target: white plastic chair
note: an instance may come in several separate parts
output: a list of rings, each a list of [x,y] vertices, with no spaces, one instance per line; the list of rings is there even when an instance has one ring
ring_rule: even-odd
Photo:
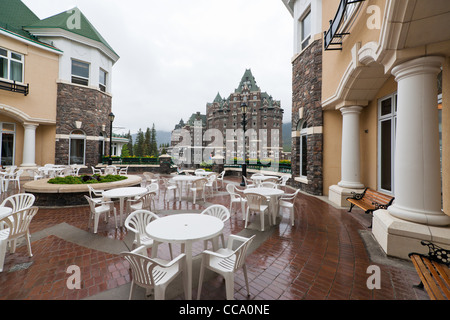
[[[69,166],[67,166],[64,168],[60,171],[59,170],[58,176],[64,177],[68,176],[73,175],[73,168]]]
[[[205,169],[196,169],[194,172],[195,175],[197,175],[197,173],[204,173],[205,171]]]
[[[218,177],[214,174],[212,174],[208,176],[207,181],[205,184],[205,191],[210,189],[211,191],[211,195],[212,197],[214,195],[214,191],[216,183],[216,178]]]
[[[223,183],[224,179],[225,171],[222,171],[217,177],[217,181],[220,181],[221,183],[221,187],[223,187]]]
[[[117,167],[113,165],[108,165],[109,166],[105,167],[105,170],[104,171],[105,175],[111,174],[112,175],[117,175]]]
[[[201,214],[208,215],[216,217],[224,222],[224,223],[230,219],[230,212],[225,206],[221,205],[211,205],[201,212]],[[225,242],[223,233],[221,233],[220,236],[222,242],[222,246],[225,247]],[[207,242],[212,240],[210,239],[204,241],[204,247],[206,250],[207,246]]]
[[[205,201],[206,201],[205,196],[205,186],[207,182],[207,179],[203,178],[196,180],[193,181],[191,186],[188,190],[193,192],[193,204],[197,203],[196,202],[197,191],[202,191],[203,199]]]
[[[230,208],[229,210],[231,214],[233,208],[233,204],[238,203],[242,204],[241,205],[242,216],[242,220],[245,220],[245,206],[247,202],[248,201],[236,192],[236,187],[232,184],[228,184],[226,187],[227,192],[230,194]]]
[[[286,194],[282,196],[279,200],[279,211],[281,214],[282,209],[285,208],[289,210],[290,214],[291,225],[294,226],[294,207],[295,209],[294,202],[296,197],[300,190],[301,189],[297,189],[294,194]]]
[[[40,171],[37,169],[26,169],[27,172],[30,177],[34,179],[33,180],[43,179],[44,178],[44,174]]]
[[[145,179],[147,183],[147,184],[154,183],[158,183],[159,180],[156,175],[150,172],[144,172],[143,174]]]
[[[20,176],[24,173],[24,169],[20,169],[16,171],[6,175],[4,179],[3,178],[3,183],[5,183],[4,190],[7,190],[9,186],[9,182],[14,181],[15,185],[17,182],[17,186],[20,192]]]
[[[80,172],[81,166],[79,165],[71,165],[72,171],[72,175],[77,176],[79,175],[79,170]]]
[[[156,210],[156,206],[155,199],[157,192],[159,195],[160,191],[159,184],[157,183],[151,183],[151,184],[146,186],[147,189],[151,196],[151,203],[153,207],[154,210]],[[152,210],[152,208],[150,205],[150,210]]]
[[[102,173],[101,169],[95,168],[91,166],[93,174],[103,175],[102,174]]]
[[[33,194],[29,193],[20,193],[7,197],[0,205],[1,206],[11,207],[13,212],[25,209],[32,207],[35,201],[35,197]]]
[[[105,201],[97,202],[85,195],[84,197],[86,198],[89,204],[90,208],[90,216],[88,226],[88,228],[90,228],[91,220],[94,219],[94,233],[97,233],[98,227],[99,218],[101,214],[104,214],[104,218],[105,222],[108,222],[110,215],[111,210],[113,211],[114,215],[115,225],[117,229],[117,213],[113,201]]]
[[[249,183],[248,178],[247,180],[246,176],[243,176],[246,189],[247,188],[252,188],[257,186],[253,183]]]
[[[143,255],[146,249],[145,246],[141,246],[130,252],[122,252],[121,255],[129,262],[132,275],[132,280],[130,290],[129,299],[131,301],[134,285],[137,285],[146,289],[148,295],[153,288],[155,294],[154,299],[157,300],[165,300],[165,292],[168,285],[182,272],[185,258],[185,254],[180,254],[174,259],[168,262],[160,259],[153,259]],[[184,290],[185,298],[187,295],[187,290],[186,283],[184,280]]]
[[[247,273],[245,262],[248,249],[253,240],[255,235],[249,238],[247,238],[235,235],[229,235],[227,248],[222,248],[214,252],[207,250],[202,253],[202,261],[200,271],[197,300],[200,300],[205,267],[223,276],[225,280],[226,290],[226,296],[227,300],[234,300],[234,275],[238,269],[242,268],[243,270],[248,295],[250,297]],[[235,241],[242,243],[235,249],[233,249]]]
[[[95,189],[90,185],[88,185],[89,195],[90,198],[94,201],[98,203],[99,202],[103,201],[103,195],[104,190]]]
[[[130,166],[125,166],[127,167],[121,167],[119,170],[118,174],[121,175],[127,175],[128,167]]]
[[[279,179],[279,183],[278,181],[279,186],[286,186],[287,181],[290,179],[289,175],[282,175]]]
[[[259,194],[253,193],[246,193],[245,196],[248,205],[247,208],[245,220],[245,228],[247,228],[248,223],[249,219],[249,215],[250,211],[253,212],[258,212],[260,215],[261,227],[261,231],[264,231],[264,217],[266,210],[268,213],[268,202],[266,197]],[[269,215],[269,223],[271,217]]]
[[[128,199],[127,202],[127,212],[129,213],[138,210],[151,210],[151,203],[153,195],[152,193],[148,192],[145,193],[133,199]]]
[[[179,192],[177,184],[169,179],[165,178],[162,178],[164,186],[165,186],[164,191],[164,202],[165,200],[167,191],[168,192],[173,191],[174,193],[174,202],[176,199],[176,194],[178,189],[178,193]]]
[[[269,188],[277,189],[278,186],[277,183],[269,181],[265,181],[260,184],[260,187]]]
[[[38,207],[30,207],[14,212],[0,220],[0,225],[6,224],[6,228],[0,230],[0,272],[4,271],[3,270],[6,252],[8,242],[11,242],[10,252],[13,253],[15,252],[15,244],[17,239],[21,237],[25,237],[27,244],[29,256],[32,257],[31,243],[29,230],[29,226],[31,221],[38,211]]]
[[[151,248],[153,245],[153,239],[150,238],[145,231],[146,226],[152,221],[159,218],[156,214],[148,210],[144,210],[140,209],[132,212],[126,219],[124,224],[127,229],[135,234],[135,238],[133,242],[133,248],[144,246],[146,248]],[[171,260],[173,258],[172,247],[169,242],[169,248]]]

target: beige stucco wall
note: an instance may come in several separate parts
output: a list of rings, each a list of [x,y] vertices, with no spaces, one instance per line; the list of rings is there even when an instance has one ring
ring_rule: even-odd
[[[341,112],[336,110],[327,110],[323,112],[323,142],[324,146],[323,149],[323,194],[328,195],[329,186],[336,184],[340,181],[341,173],[341,151],[342,129],[342,119]]]
[[[24,83],[30,86],[30,90],[28,95],[2,90],[0,90],[0,106],[3,108],[0,112],[0,122],[10,122],[15,123],[16,127],[15,148],[15,164],[19,166],[22,162],[23,153],[24,121],[38,125],[36,132],[36,164],[54,163],[55,147],[55,135],[57,92],[57,85],[59,62],[58,64],[59,54],[34,46],[0,34],[0,46],[4,48],[24,55]]]
[[[365,44],[372,41],[379,42],[380,29],[369,29],[366,24],[367,20],[372,14],[366,12],[369,5],[374,5],[379,7],[381,12],[380,16],[383,17],[385,4],[385,0],[373,0],[360,3],[361,7],[359,13],[350,30],[350,35],[345,36],[343,43],[342,50],[330,51],[325,51],[323,57],[323,71],[322,94],[322,101],[328,99],[335,94],[343,76],[351,61],[352,57],[351,51],[356,43],[360,43],[362,48]],[[340,1],[338,0],[327,0],[322,7],[322,27],[325,32],[329,29],[329,20],[333,20],[336,14]]]
[[[443,88],[442,99],[442,142],[443,148],[442,153],[442,166],[443,196],[443,211],[448,215],[450,215],[450,101],[449,103],[450,95],[450,57],[447,57],[443,66],[443,80],[442,84]]]
[[[367,187],[377,189],[378,185],[377,178],[378,149],[377,145],[378,141],[378,100],[397,91],[397,84],[394,78],[390,77],[381,88],[377,94],[375,99],[371,101],[363,109],[360,116],[360,148],[361,170],[361,182]],[[336,185],[341,179],[341,162],[342,116],[340,111],[336,110],[324,110],[324,164],[323,168],[324,172],[323,193],[328,196],[328,190],[331,185]]]

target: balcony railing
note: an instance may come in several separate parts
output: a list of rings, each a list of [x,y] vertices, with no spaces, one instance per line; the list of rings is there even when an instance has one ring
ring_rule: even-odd
[[[324,50],[342,50],[342,45],[343,37],[351,33],[344,31],[342,27],[346,20],[350,16],[348,13],[349,5],[361,2],[366,0],[341,0],[337,11],[335,16],[333,20],[330,20],[330,28],[324,32]]]
[[[7,81],[0,80],[0,89],[8,91],[21,93],[27,96],[29,92],[29,84],[25,85],[21,84],[17,84],[16,81],[11,82]]]

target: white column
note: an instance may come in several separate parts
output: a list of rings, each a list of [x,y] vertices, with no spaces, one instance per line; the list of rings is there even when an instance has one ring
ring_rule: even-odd
[[[24,128],[24,133],[23,156],[23,163],[20,165],[23,167],[29,167],[36,166],[35,159],[35,148],[36,138],[35,140],[36,133],[36,129],[38,125],[34,124],[25,123],[23,124]]]
[[[343,188],[358,189],[365,187],[360,180],[360,145],[359,124],[359,120],[362,107],[360,106],[351,106],[349,107],[342,107],[340,110],[343,117],[342,138],[341,161],[341,180],[337,185]]]
[[[438,57],[422,57],[396,66],[392,71],[398,84],[397,121],[394,173],[395,191],[395,200],[393,205],[388,208],[388,212],[397,218],[431,226],[444,226],[450,224],[450,217],[444,214],[441,209],[440,161],[437,100],[437,76],[444,58]]]

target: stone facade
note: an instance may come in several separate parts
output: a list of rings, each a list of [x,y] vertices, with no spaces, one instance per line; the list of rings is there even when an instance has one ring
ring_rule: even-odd
[[[293,75],[292,82],[293,90],[292,113],[292,154],[291,158],[292,178],[300,177],[300,158],[301,154],[300,145],[300,131],[306,120],[307,148],[307,184],[302,178],[302,182],[292,179],[294,185],[302,190],[315,195],[322,195],[323,189],[323,171],[322,167],[323,149],[323,136],[322,132],[323,120],[321,101],[322,65],[322,40],[316,40],[301,52],[293,61]]]
[[[247,157],[251,159],[277,158],[281,159],[282,143],[282,128],[283,110],[280,105],[280,101],[272,98],[268,93],[264,92],[257,86],[256,81],[250,69],[246,69],[238,87],[228,98],[223,98],[218,94],[212,103],[208,103],[206,109],[207,125],[207,129],[217,129],[221,132],[224,139],[224,148],[225,152],[221,155],[227,159],[237,157],[242,159],[242,144],[235,143],[233,150],[227,149],[226,140],[236,140],[236,137],[227,137],[226,131],[242,129],[242,124],[243,118],[241,110],[241,103],[246,102],[248,107],[246,117],[247,124],[246,127],[247,134],[252,130],[257,134],[249,137],[246,147]],[[272,147],[272,130],[278,130],[278,139]],[[261,146],[260,140],[267,139],[267,142]],[[261,134],[261,130],[265,130],[266,133]]]
[[[69,164],[69,136],[74,130],[78,129],[85,133],[85,157],[84,164],[89,167],[97,165],[102,155],[101,150],[105,150],[105,154],[108,154],[109,144],[107,140],[110,136],[110,124],[108,116],[111,111],[112,103],[112,99],[110,95],[95,89],[66,83],[58,83],[57,103],[56,130],[55,163],[63,165]],[[105,139],[104,144],[104,149],[99,146],[103,143],[102,139]]]

